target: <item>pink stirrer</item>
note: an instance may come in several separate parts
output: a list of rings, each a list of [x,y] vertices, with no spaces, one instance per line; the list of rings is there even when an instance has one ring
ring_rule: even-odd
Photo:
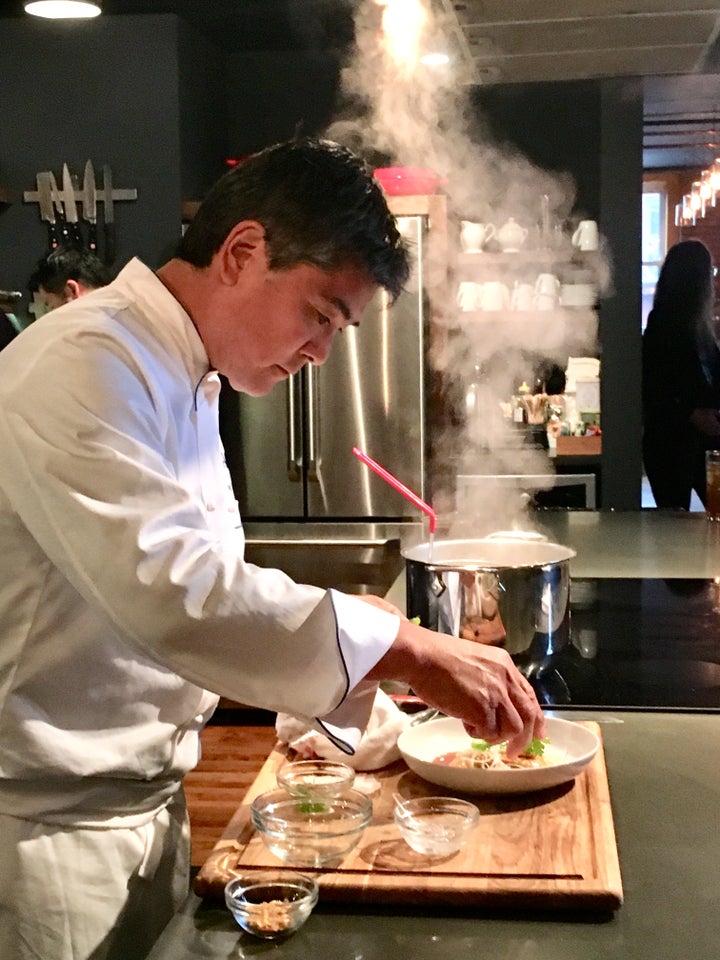
[[[390,485],[429,516],[429,530],[431,534],[435,534],[437,519],[435,511],[423,500],[377,462],[357,447],[353,447],[351,452]]]

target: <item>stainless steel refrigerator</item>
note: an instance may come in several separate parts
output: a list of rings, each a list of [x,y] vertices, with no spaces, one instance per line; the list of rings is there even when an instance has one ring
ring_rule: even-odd
[[[361,318],[359,327],[350,327],[335,338],[330,358],[320,367],[309,366],[259,399],[225,389],[221,409],[221,431],[234,486],[243,519],[392,519],[416,515],[416,509],[352,455],[352,446],[360,447],[421,496],[425,497],[425,335],[424,257],[428,220],[423,216],[398,217],[399,226],[413,253],[412,279],[392,307],[385,293],[378,293]]]

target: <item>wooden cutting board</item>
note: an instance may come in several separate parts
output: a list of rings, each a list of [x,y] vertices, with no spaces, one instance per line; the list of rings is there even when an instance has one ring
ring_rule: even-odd
[[[448,793],[413,774],[402,761],[372,774],[380,783],[380,791],[373,796],[373,819],[356,848],[333,869],[303,870],[317,877],[322,899],[358,903],[464,905],[543,909],[613,910],[622,904],[623,892],[602,741],[593,762],[572,782],[544,791],[520,795],[494,796],[466,796],[481,810],[480,824],[462,851],[443,860],[431,859],[409,849],[393,824],[393,795],[418,796]],[[287,750],[277,744],[195,880],[195,890],[201,897],[220,897],[227,880],[263,868],[294,869],[269,853],[250,821],[250,802],[260,793],[276,787],[275,772],[288,758]],[[582,723],[601,736],[597,722]]]

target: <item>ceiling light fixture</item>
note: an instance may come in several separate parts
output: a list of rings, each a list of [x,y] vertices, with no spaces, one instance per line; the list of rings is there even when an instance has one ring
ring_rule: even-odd
[[[97,16],[101,13],[100,0],[25,0],[24,7],[25,12],[32,15],[49,19],[60,19],[89,18]]]

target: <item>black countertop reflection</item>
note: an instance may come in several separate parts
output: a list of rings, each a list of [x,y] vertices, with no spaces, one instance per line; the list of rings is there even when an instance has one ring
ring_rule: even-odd
[[[541,702],[546,706],[579,707],[600,707],[720,711],[720,585],[713,580],[655,579],[573,579],[571,583],[571,643],[530,679]]]

